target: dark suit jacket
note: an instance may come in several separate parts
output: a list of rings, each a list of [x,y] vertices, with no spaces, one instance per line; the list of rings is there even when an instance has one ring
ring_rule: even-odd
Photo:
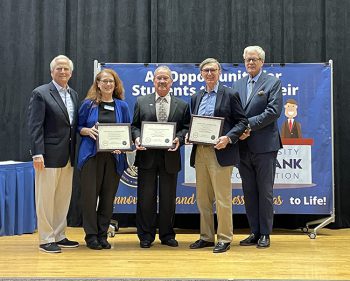
[[[262,72],[261,75],[255,85],[248,101],[246,102],[248,76],[244,77],[233,84],[233,89],[239,93],[245,113],[248,118],[251,129],[250,137],[243,141],[247,144],[250,151],[254,153],[263,153],[275,151],[278,151],[282,146],[278,128],[277,120],[281,113],[283,106],[283,101],[281,89],[281,80]]]
[[[142,121],[146,121],[157,122],[155,99],[155,93],[152,94],[138,97],[135,105],[132,126],[132,136],[133,140],[141,136],[141,127]],[[168,120],[168,122],[176,122],[176,137],[178,137],[181,145],[183,145],[186,133],[188,132],[190,120],[190,116],[189,105],[185,102],[177,97],[171,96],[170,110]],[[165,167],[168,173],[175,173],[181,170],[181,161],[180,148],[176,152],[170,152],[164,149]],[[135,166],[145,169],[149,169],[154,165],[155,157],[154,149],[148,149],[144,151],[136,151]]]
[[[31,145],[31,155],[35,155],[42,154],[45,162],[45,167],[53,168],[65,167],[70,157],[71,164],[74,165],[75,153],[77,116],[78,102],[78,96],[76,92],[70,88],[70,93],[74,107],[74,116],[72,124],[71,126],[67,110],[53,82],[49,82],[51,83],[40,86],[33,90],[29,105],[28,118],[28,123]]]
[[[225,117],[222,134],[227,136],[231,139],[232,143],[227,145],[225,149],[215,150],[216,156],[218,161],[221,166],[228,166],[237,165],[239,162],[239,152],[237,142],[240,136],[245,130],[248,124],[248,121],[242,108],[238,93],[227,87],[219,84],[217,96],[215,105],[214,114],[215,117]],[[204,94],[204,89],[191,97],[191,111],[194,115],[198,114],[199,106]],[[193,168],[195,164],[195,157],[197,145],[194,144],[192,150],[190,161],[190,164]]]
[[[281,137],[284,138],[302,138],[301,125],[300,123],[294,120],[293,124],[292,129],[290,132],[289,127],[288,119],[282,124],[281,133]]]

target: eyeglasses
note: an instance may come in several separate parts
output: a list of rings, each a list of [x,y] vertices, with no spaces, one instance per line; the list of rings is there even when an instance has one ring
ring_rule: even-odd
[[[100,82],[106,85],[107,85],[108,83],[113,84],[116,82],[113,80],[100,80]]]
[[[157,78],[155,79],[159,81],[163,80],[167,82],[167,81],[171,79],[169,76],[165,76],[162,75],[154,77]]]
[[[206,74],[208,74],[210,72],[214,74],[218,71],[218,69],[212,68],[208,68],[200,70]]]
[[[247,58],[243,60],[245,61],[244,62],[248,63],[251,62],[255,63],[260,60],[262,59],[258,58]]]

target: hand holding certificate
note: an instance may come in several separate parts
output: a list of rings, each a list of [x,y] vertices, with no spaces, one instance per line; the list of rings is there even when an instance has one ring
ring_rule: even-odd
[[[100,123],[97,127],[98,131],[97,144],[97,151],[113,151],[117,150],[124,151],[131,150],[132,141],[131,140],[131,133],[130,124],[116,123]]]
[[[149,122],[143,121],[141,126],[141,136],[140,140],[143,147],[148,148],[167,149],[174,147],[173,139],[174,141],[176,130],[176,122]]]
[[[191,120],[190,128],[188,136],[188,140],[190,143],[203,144],[215,145],[218,139],[221,135],[223,126],[224,118],[218,117],[202,116],[196,115],[192,115]]]

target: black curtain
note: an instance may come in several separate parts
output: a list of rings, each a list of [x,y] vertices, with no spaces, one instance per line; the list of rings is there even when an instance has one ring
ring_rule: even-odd
[[[26,117],[27,106],[32,89],[39,85],[50,81],[49,64],[53,57],[59,54],[65,54],[73,60],[75,67],[70,85],[77,90],[82,100],[93,80],[93,60],[97,59],[101,62],[145,63],[150,62],[199,62],[208,57],[215,57],[221,62],[241,62],[243,49],[248,45],[260,45],[267,53],[266,62],[322,62],[334,59],[334,145],[336,222],[333,227],[350,227],[350,204],[346,203],[350,195],[350,174],[347,170],[350,165],[350,151],[346,148],[350,138],[350,126],[348,120],[348,109],[350,105],[350,96],[346,91],[350,78],[347,72],[350,61],[350,1],[344,0],[215,0],[44,0],[0,0],[0,57],[2,65],[0,69],[0,91],[2,98],[0,105],[1,122],[0,139],[0,160],[9,160],[30,161]],[[78,174],[76,174],[69,221],[72,226],[80,223]],[[298,225],[305,220],[305,216],[289,215],[282,219],[276,218],[276,224]]]

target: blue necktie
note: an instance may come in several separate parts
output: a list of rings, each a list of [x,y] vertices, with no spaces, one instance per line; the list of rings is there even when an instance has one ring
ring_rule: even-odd
[[[254,80],[250,80],[248,83],[248,87],[247,98],[247,103],[248,101],[253,89],[255,81]]]

